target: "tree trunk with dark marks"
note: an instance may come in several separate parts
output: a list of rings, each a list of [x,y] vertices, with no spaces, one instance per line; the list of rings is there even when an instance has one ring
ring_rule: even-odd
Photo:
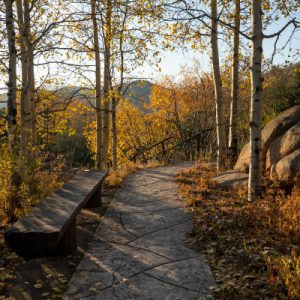
[[[262,15],[261,0],[253,0],[252,3],[252,54],[251,77],[252,94],[251,101],[250,126],[250,166],[249,173],[248,196],[248,200],[251,201],[255,200],[260,193],[261,189],[262,169],[262,162],[261,158],[262,148],[262,86],[262,55],[263,51],[262,46],[263,37],[262,30]]]
[[[95,80],[96,80],[95,86],[96,90],[96,169],[101,170],[102,146],[102,115],[101,108],[102,110],[101,103],[101,68],[100,57],[99,38],[98,31],[99,31],[96,12],[96,0],[91,0],[91,13],[93,24],[93,29],[94,49],[96,70],[96,76]]]
[[[217,140],[218,151],[217,156],[217,166],[219,171],[224,167],[225,163],[224,159],[226,147],[225,132],[224,112],[223,93],[221,76],[220,69],[219,57],[218,40],[218,23],[217,4],[217,0],[211,0],[211,58],[213,67],[214,87],[215,92],[216,114]]]
[[[27,84],[27,80],[28,74],[27,69],[27,51],[26,44],[24,38],[24,18],[23,5],[22,0],[16,0],[17,7],[18,25],[20,46],[21,50],[20,59],[21,61],[22,75],[21,79],[22,83],[22,87],[20,99],[20,156],[26,160],[27,160],[28,156],[28,143],[29,127],[30,129],[28,117],[30,113],[29,112],[29,104]]]
[[[233,164],[237,157],[237,145],[238,141],[237,134],[237,122],[238,118],[237,113],[237,107],[239,96],[239,41],[240,19],[240,0],[235,0],[234,26],[233,33],[233,46],[232,69],[232,76],[231,99],[230,119],[229,136],[229,143],[228,145],[230,153],[231,159],[231,163]]]
[[[112,34],[111,30],[112,14],[112,0],[106,0],[106,7],[105,29],[104,46],[105,49],[104,54],[104,80],[103,103],[103,107],[104,113],[103,111],[102,144],[102,167],[103,169],[107,168],[108,154],[109,143],[109,139],[110,133],[109,135],[110,113],[110,89],[111,89],[110,85],[111,49],[111,44]]]
[[[16,59],[17,55],[16,50],[16,37],[14,27],[13,0],[6,0],[5,3],[6,25],[7,34],[8,50],[9,57],[8,76],[8,81],[7,85],[8,89],[7,96],[7,104],[8,112],[7,116],[8,124],[8,136],[9,146],[12,153],[15,150],[16,138],[16,123],[17,125],[16,117],[17,113],[16,100]]]

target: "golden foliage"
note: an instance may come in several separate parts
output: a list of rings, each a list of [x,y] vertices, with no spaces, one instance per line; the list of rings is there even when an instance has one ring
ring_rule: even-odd
[[[28,210],[63,184],[62,177],[64,166],[64,161],[62,157],[52,160],[46,168],[44,163],[45,157],[39,157],[37,156],[28,163],[21,162],[8,151],[8,147],[4,145],[1,146],[0,167],[0,223],[4,224],[10,221],[11,217],[15,218],[25,214]],[[10,206],[9,204],[11,200],[16,203],[14,211],[10,211]],[[13,176],[17,176],[17,186],[13,185],[12,180]],[[10,198],[14,196],[14,200]]]

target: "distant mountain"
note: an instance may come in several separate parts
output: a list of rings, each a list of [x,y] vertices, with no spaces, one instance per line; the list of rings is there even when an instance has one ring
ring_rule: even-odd
[[[121,91],[124,98],[126,98],[132,102],[137,108],[142,109],[144,104],[149,103],[150,99],[151,89],[153,85],[151,82],[144,80],[136,80],[129,83],[124,84],[122,91]],[[87,99],[92,103],[94,99],[90,90],[88,89],[81,89],[80,87],[72,86],[67,86],[57,90],[56,94],[62,102],[67,101],[73,96],[75,100],[87,103]],[[7,100],[7,96],[5,92],[5,94],[0,94],[0,109],[6,108],[6,103],[1,103]]]
[[[140,109],[142,109],[144,104],[146,104],[150,102],[151,89],[153,85],[151,82],[144,80],[136,80],[124,85],[123,90],[122,88],[123,97],[124,97],[131,101],[131,103]]]

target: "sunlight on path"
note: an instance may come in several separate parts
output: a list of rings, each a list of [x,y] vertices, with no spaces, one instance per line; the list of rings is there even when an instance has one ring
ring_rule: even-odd
[[[191,218],[181,199],[177,196],[177,185],[174,176],[189,165],[185,164],[144,170],[130,176],[116,195],[99,226],[91,243],[69,284],[63,299],[105,299],[116,300],[138,299],[157,300],[170,299],[174,300],[211,299],[209,287],[215,284],[209,267],[200,254],[187,247],[184,242],[184,235],[192,227]]]

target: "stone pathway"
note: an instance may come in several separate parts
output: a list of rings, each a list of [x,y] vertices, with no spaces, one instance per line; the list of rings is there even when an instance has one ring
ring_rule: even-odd
[[[123,186],[117,193],[100,224],[88,249],[69,283],[64,299],[139,300],[177,300],[212,299],[209,288],[214,282],[209,266],[200,254],[189,248],[184,242],[184,235],[192,227],[191,218],[181,199],[177,196],[177,185],[175,179],[175,175],[188,165],[169,166],[140,171],[128,177]]]

